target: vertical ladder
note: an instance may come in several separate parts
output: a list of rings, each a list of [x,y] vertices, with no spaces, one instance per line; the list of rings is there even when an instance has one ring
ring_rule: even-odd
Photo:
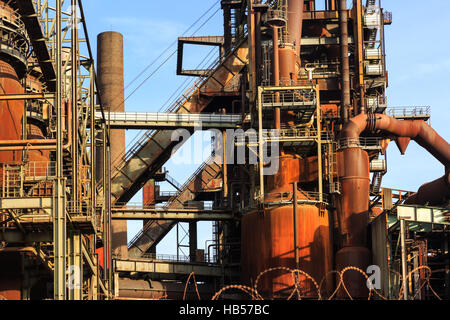
[[[340,184],[338,180],[337,154],[336,151],[337,147],[337,143],[335,142],[331,142],[327,144],[327,171],[329,186],[329,190],[330,194],[339,194],[341,193],[340,188]]]

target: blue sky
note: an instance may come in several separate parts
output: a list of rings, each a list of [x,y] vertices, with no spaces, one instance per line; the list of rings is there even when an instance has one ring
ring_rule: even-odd
[[[393,12],[393,24],[386,27],[386,50],[389,75],[388,106],[430,105],[432,109],[431,124],[440,135],[450,142],[449,114],[448,109],[450,86],[448,79],[450,68],[450,45],[445,36],[443,22],[449,19],[450,1],[442,0],[417,1],[384,0],[383,7],[387,10]],[[218,0],[162,1],[134,0],[127,4],[121,1],[101,0],[83,0],[91,43],[95,52],[97,34],[106,31],[116,31],[124,34],[125,80],[126,86],[199,17]],[[420,185],[443,175],[443,165],[412,141],[405,156],[401,156],[393,142],[388,149],[388,161],[389,171],[383,182],[383,186],[416,191]],[[163,68],[146,82],[126,102],[126,111],[157,112],[172,94],[187,78],[175,76],[176,59],[174,55]],[[222,16],[220,11],[195,35],[222,35]],[[180,183],[184,182],[197,167],[176,165],[169,161],[165,166]],[[184,62],[186,67],[194,67],[204,59],[210,49],[186,49]],[[175,235],[172,231],[157,248],[159,253],[175,254]],[[201,223],[199,235],[199,246],[203,247],[206,240],[211,239],[210,223]],[[126,97],[155,69],[158,63],[146,71],[139,79],[126,88]],[[142,224],[138,222],[129,222],[129,239],[138,231]],[[126,136],[129,143],[137,132],[129,131]],[[132,201],[141,202],[140,193]],[[163,184],[162,189],[171,190],[170,186]],[[219,8],[218,3],[211,12]]]

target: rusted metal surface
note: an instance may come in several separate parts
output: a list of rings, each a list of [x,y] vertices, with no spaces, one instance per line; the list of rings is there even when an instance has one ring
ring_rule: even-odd
[[[365,271],[370,264],[371,258],[371,253],[368,248],[355,246],[353,247],[347,247],[343,248],[336,253],[336,270],[341,271],[348,267],[355,267]],[[350,270],[344,274],[344,282],[348,291],[353,298],[366,298],[369,293],[368,287],[366,282],[366,278],[356,271]],[[342,287],[338,292],[338,297],[347,299],[349,297]]]
[[[442,205],[448,203],[450,196],[450,173],[446,173],[444,176],[434,181],[425,184],[420,187],[417,192],[410,197],[405,200],[404,204],[411,204],[422,205],[437,206]]]
[[[0,141],[13,140],[21,140],[22,125],[21,121],[24,113],[24,101],[16,100],[18,101],[0,101]],[[0,90],[1,94],[20,94],[24,93],[24,89],[21,85],[14,69],[11,65],[4,61],[0,61]],[[0,154],[0,163],[22,162],[22,153],[19,151],[14,151],[8,152],[2,151]]]
[[[339,215],[340,234],[341,236],[340,241],[342,246],[362,246],[366,245],[366,231],[368,220],[370,182],[369,159],[367,152],[359,148],[348,148],[338,153],[338,173],[341,184],[341,195],[338,200],[337,204]]]
[[[289,86],[296,85],[297,83],[298,74],[296,66],[296,58],[295,51],[290,48],[287,47],[279,49],[280,73],[280,84],[283,86]]]
[[[357,267],[365,271],[369,263],[370,251],[366,248],[367,244],[367,228],[369,213],[370,178],[369,163],[369,157],[366,151],[359,148],[348,148],[338,153],[338,170],[339,180],[341,184],[341,194],[338,198],[337,205],[339,233],[339,247],[341,248],[336,254],[336,269],[340,271],[349,266]],[[367,287],[361,276],[358,272],[345,273],[345,283],[349,283],[349,287],[352,297],[366,297],[368,293]],[[338,295],[346,298],[345,293],[341,290]]]
[[[267,192],[270,193],[276,192],[291,191],[290,183],[298,181],[299,177],[299,169],[300,159],[296,158],[295,156],[286,154],[279,157],[279,170],[273,175],[267,177]]]
[[[156,190],[155,189],[155,179],[151,179],[144,185],[143,190],[143,205],[146,206],[154,205],[156,203],[155,200],[156,195],[155,194]],[[143,220],[143,226],[144,228],[147,223],[151,223],[147,220]]]
[[[126,279],[119,279],[119,298],[149,299],[152,300],[183,300],[186,284],[177,282],[164,282]],[[209,284],[199,284],[197,289],[202,300],[211,298],[214,293],[214,287]],[[194,285],[190,284],[186,290],[186,294],[185,298],[188,300],[197,300],[198,298]]]
[[[288,0],[288,29],[289,37],[290,41],[294,44],[295,52],[296,55],[299,59],[300,55],[302,33],[303,20],[304,8],[304,0]]]
[[[98,35],[97,39],[98,49],[97,59],[98,81],[98,89],[106,112],[125,112],[124,101],[124,76],[123,53],[123,37],[120,33],[114,32],[105,32]],[[117,255],[126,258],[128,253],[127,244],[127,221],[112,221],[112,232],[111,243],[113,255]],[[111,159],[114,160],[124,153],[125,149],[125,131],[121,129],[116,130],[111,130],[110,134],[111,146]],[[97,166],[97,172],[102,172],[103,153],[98,151]]]
[[[257,275],[269,268],[284,267],[295,269],[293,211],[293,206],[281,206],[261,212],[257,211],[246,214],[242,219],[242,254],[241,258],[243,283],[248,284],[255,283]],[[299,205],[297,217],[297,246],[299,261],[299,268],[308,273],[315,279],[322,279],[327,273],[333,269],[333,255],[331,243],[329,219],[329,213],[325,210],[322,215],[318,207],[310,205]],[[274,271],[263,276],[258,286],[258,290],[266,296],[283,296],[291,292],[294,281],[292,275],[283,271]],[[300,277],[301,290],[303,295],[309,297],[316,297],[317,293],[311,281],[303,277]],[[332,286],[328,280],[323,288],[325,293]]]
[[[342,137],[347,138],[357,138],[365,129],[373,131],[380,130],[388,134],[392,135],[400,142],[399,147],[401,152],[405,152],[408,139],[412,139],[429,152],[439,161],[443,164],[447,171],[445,176],[437,180],[422,186],[416,194],[411,199],[407,200],[409,204],[424,204],[429,202],[435,205],[444,203],[449,196],[449,183],[448,168],[450,168],[450,145],[431,127],[424,120],[398,120],[392,117],[381,114],[368,115],[360,114],[350,120],[343,130]],[[399,140],[398,138],[404,138]]]
[[[366,115],[362,114],[351,119],[347,126],[343,130],[342,137],[347,138],[354,138],[359,137],[360,134],[367,129],[372,131],[381,130],[396,137],[407,137],[412,139],[428,151],[447,168],[450,167],[450,144],[442,138],[435,130],[424,121],[420,120],[398,120],[392,117],[381,114]]]
[[[366,234],[368,214],[370,184],[369,159],[367,153],[358,147],[351,147],[345,149],[338,154],[338,163],[342,192],[338,202],[338,215],[341,245],[342,249],[337,252],[336,257],[337,269],[341,270],[347,266],[352,265],[362,269],[369,264],[369,254],[366,244]],[[450,165],[450,145],[427,124],[423,121],[415,121],[407,120],[401,121],[385,115],[380,114],[370,115],[361,114],[349,120],[341,133],[342,139],[352,139],[359,138],[360,134],[367,129],[374,132],[380,130],[397,138],[408,138],[413,139],[437,158],[446,168]],[[447,173],[444,177],[421,187],[418,193],[407,200],[408,203],[440,203],[449,197],[449,177]],[[362,297],[367,296],[367,286],[356,278],[361,276],[356,273],[348,276],[356,279],[350,279],[352,295]],[[403,153],[406,149],[408,139],[400,139],[400,149]]]

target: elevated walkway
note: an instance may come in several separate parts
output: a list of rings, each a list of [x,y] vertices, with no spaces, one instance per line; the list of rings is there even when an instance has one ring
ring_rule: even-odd
[[[229,220],[233,218],[231,211],[222,210],[202,209],[186,207],[177,209],[164,208],[146,207],[138,206],[134,207],[126,206],[128,207],[112,208],[112,219],[141,220],[168,220],[187,221],[216,221]]]
[[[168,130],[161,130],[157,131],[148,131],[117,163],[115,160],[112,167],[115,171],[111,178],[111,190],[113,203],[127,203],[142,187],[148,180],[153,175],[157,172],[170,157],[174,147],[180,143],[171,141],[172,131]],[[241,71],[247,63],[249,50],[246,42],[244,42],[228,55],[210,74],[205,77],[200,79],[188,92],[180,97],[167,111],[179,114],[201,113],[213,100],[213,96],[222,95],[236,94],[237,90],[238,76]]]
[[[113,129],[137,129],[141,130],[146,129],[173,129],[186,128],[190,129],[195,128],[207,129],[214,128],[219,128],[223,129],[240,127],[242,115],[203,114],[151,113],[123,112],[124,113],[117,112],[115,113],[110,113],[105,115],[112,130]],[[101,113],[97,111],[96,116],[97,121],[102,121],[103,118]]]
[[[205,263],[193,263],[186,261],[173,261],[160,259],[156,256],[155,258],[140,258],[118,259],[114,259],[115,268],[116,272],[129,272],[133,273],[137,272],[142,273],[148,273],[164,275],[188,275],[193,272],[194,272],[196,276],[211,277],[221,277],[223,274],[222,266]]]
[[[431,117],[431,106],[405,106],[403,107],[394,107],[388,108],[386,113],[390,116],[399,120],[419,120],[428,121]]]

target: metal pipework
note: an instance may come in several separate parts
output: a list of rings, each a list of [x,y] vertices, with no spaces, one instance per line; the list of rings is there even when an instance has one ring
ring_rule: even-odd
[[[363,131],[367,129],[374,131],[381,130],[401,138],[413,139],[420,145],[428,151],[448,169],[450,165],[450,145],[429,126],[425,121],[419,120],[398,120],[389,116],[381,114],[361,114],[349,120],[341,133],[342,138],[357,139]],[[342,180],[351,180],[350,190],[343,189],[342,202],[350,201],[352,207],[357,206],[354,213],[363,212],[368,204],[369,192],[367,188],[367,182],[361,182],[369,179],[368,159],[367,154],[360,148],[348,148],[343,151],[344,157],[344,173]],[[422,187],[421,190],[408,201],[410,203],[414,202],[423,203],[430,201],[439,202],[435,199],[441,199],[448,195],[450,182],[447,171],[445,176],[436,181]],[[354,227],[350,221],[344,227],[352,232],[352,237],[363,231]],[[346,212],[346,208],[342,208],[341,221],[353,213]],[[361,245],[360,240],[359,243],[350,242],[348,245]],[[357,154],[361,155],[365,154],[364,158],[358,158]],[[362,229],[362,223],[357,225]],[[403,145],[403,152],[407,147]],[[355,180],[358,176],[362,179]]]
[[[298,58],[300,59],[302,30],[303,20],[304,4],[304,0],[288,0],[288,31],[290,39],[294,46],[295,52]]]
[[[405,204],[417,205],[421,205],[438,206],[443,204],[447,202],[450,198],[450,172],[447,172],[444,176],[434,181],[425,184],[420,187],[417,192],[405,200]]]
[[[341,31],[340,35],[341,63],[341,77],[342,75],[341,84],[342,95],[341,100],[341,116],[343,121],[347,122],[349,118],[350,96],[350,75],[349,60],[348,53],[349,55],[348,42],[348,13],[346,4],[346,0],[340,0],[339,11],[340,31]]]
[[[342,150],[340,154],[341,159],[340,178],[342,186],[342,195],[339,199],[338,208],[342,249],[337,252],[336,257],[337,269],[341,270],[347,266],[352,265],[364,270],[370,261],[370,253],[366,246],[366,233],[368,220],[370,181],[369,158],[367,152],[356,146]],[[341,139],[358,139],[361,133],[366,130],[376,131],[381,130],[401,138],[410,138],[415,140],[448,168],[450,161],[450,145],[442,138],[424,121],[398,120],[388,116],[380,114],[373,115],[361,114],[348,121],[341,133]],[[359,282],[355,279],[348,288],[354,297],[364,297],[367,293],[367,289],[364,284]],[[404,139],[400,142],[403,152],[406,148]],[[448,192],[448,186],[444,186],[442,192]]]
[[[363,131],[367,129],[374,131],[381,130],[401,138],[407,138],[415,140],[417,143],[429,152],[448,169],[450,166],[450,147],[449,143],[439,136],[435,130],[422,120],[398,120],[392,117],[381,114],[366,115],[368,114],[361,114],[351,119],[344,128],[341,134],[342,138],[358,138]]]

